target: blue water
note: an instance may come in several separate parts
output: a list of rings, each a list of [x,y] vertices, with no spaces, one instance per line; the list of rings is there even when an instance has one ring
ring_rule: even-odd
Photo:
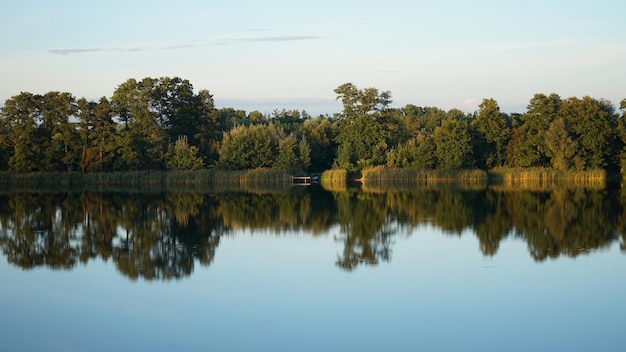
[[[192,275],[174,281],[134,281],[117,272],[116,266],[99,258],[67,271],[54,271],[45,267],[23,270],[10,264],[0,255],[0,351],[624,351],[626,347],[623,336],[626,319],[626,255],[620,251],[619,243],[572,258],[564,256],[537,263],[529,254],[526,242],[510,236],[502,242],[496,255],[488,258],[481,253],[478,241],[470,228],[460,236],[446,234],[436,227],[422,225],[395,235],[392,260],[371,266],[362,265],[349,273],[334,265],[344,246],[334,238],[340,233],[336,226],[323,234],[284,231],[278,234],[268,230],[238,230],[222,238],[211,266],[203,266],[196,262]]]

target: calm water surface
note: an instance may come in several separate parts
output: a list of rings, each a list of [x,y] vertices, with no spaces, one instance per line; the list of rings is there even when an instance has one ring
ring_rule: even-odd
[[[626,320],[625,192],[620,189],[565,188],[521,190],[499,188],[467,189],[452,186],[403,190],[353,189],[330,192],[314,186],[278,191],[126,192],[0,192],[0,351],[516,351],[625,351],[623,332]]]

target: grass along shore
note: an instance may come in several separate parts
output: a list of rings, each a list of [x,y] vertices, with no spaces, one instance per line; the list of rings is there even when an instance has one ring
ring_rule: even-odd
[[[60,173],[42,173],[20,174],[4,172],[0,174],[0,187],[43,186],[72,186],[95,185],[206,185],[259,183],[257,184],[286,184],[292,182],[291,173],[285,170],[265,169],[256,169],[237,171],[230,171],[209,169],[211,170],[183,171],[146,171],[103,173],[88,173],[84,174],[72,172]]]
[[[291,184],[293,174],[286,170],[261,168],[239,171],[231,171],[212,169],[193,171],[147,171],[104,173],[91,173],[83,174],[74,172],[64,173],[43,173],[21,174],[5,172],[0,173],[0,187],[31,187],[62,186],[66,187],[107,185],[112,186],[209,186],[232,185],[284,185]],[[356,181],[360,181],[365,185],[370,185],[390,183],[407,184],[421,183],[432,184],[448,182],[456,182],[498,185],[541,185],[549,183],[563,183],[585,185],[595,185],[621,181],[621,174],[610,174],[605,170],[563,171],[547,168],[498,168],[487,171],[475,169],[471,170],[438,170],[407,168],[390,168],[379,166],[364,169]],[[354,181],[346,170],[335,169],[322,172],[320,182],[324,188],[334,190],[345,190],[349,182]]]

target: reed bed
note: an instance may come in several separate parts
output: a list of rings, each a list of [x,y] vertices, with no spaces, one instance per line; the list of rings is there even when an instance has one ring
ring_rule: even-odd
[[[569,170],[565,171],[548,168],[497,168],[489,171],[489,177],[490,183],[506,185],[512,185],[526,187],[544,187],[553,184],[562,184],[586,186],[601,185],[605,185],[610,179],[607,171],[602,169],[584,170]]]
[[[347,189],[348,178],[348,174],[347,170],[343,169],[331,169],[323,172],[320,178],[320,183],[323,188],[330,191],[341,192]]]
[[[486,183],[488,179],[486,171],[476,169],[464,170],[466,169],[456,170],[438,170],[410,168],[391,168],[380,166],[364,169],[362,173],[362,180],[364,184],[379,183],[430,183],[453,182],[469,182]]]
[[[251,184],[255,183],[280,185],[292,183],[292,176],[287,170],[259,169],[236,171],[229,171],[209,169],[208,170],[186,171],[147,171],[80,174],[82,173],[36,173],[28,174],[0,173],[0,188],[35,188],[60,187],[73,189],[94,188],[105,186],[156,187],[187,186],[196,186],[200,187],[230,184]]]

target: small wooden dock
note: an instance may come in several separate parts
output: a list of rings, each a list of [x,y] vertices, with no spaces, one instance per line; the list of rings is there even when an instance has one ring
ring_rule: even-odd
[[[302,176],[296,177],[298,176],[293,176],[292,179],[292,183],[295,184],[306,185],[310,185],[311,183],[311,177],[309,176]]]

